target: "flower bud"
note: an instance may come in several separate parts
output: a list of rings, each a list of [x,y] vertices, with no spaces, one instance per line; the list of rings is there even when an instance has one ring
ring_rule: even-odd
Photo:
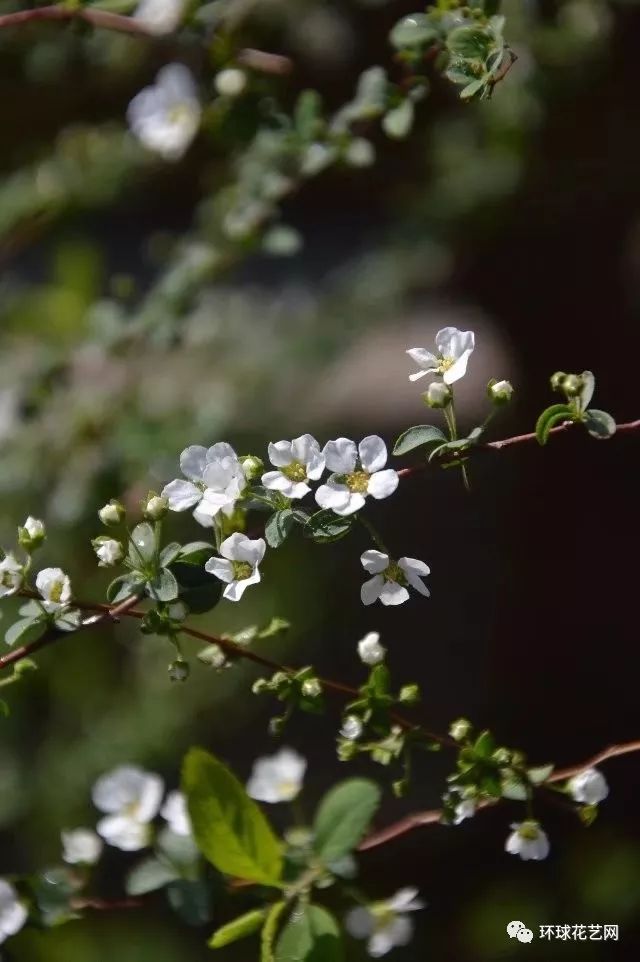
[[[143,512],[146,519],[153,521],[157,521],[162,519],[168,512],[168,499],[154,494],[150,494],[144,507]]]
[[[511,399],[514,390],[512,384],[506,380],[495,381],[491,380],[488,385],[487,392],[489,397],[495,404],[500,405],[508,403]]]
[[[379,633],[375,632],[369,632],[365,637],[358,642],[358,654],[363,663],[369,666],[375,666],[383,661],[387,650],[379,643]]]
[[[465,739],[471,730],[471,724],[466,718],[459,718],[452,723],[449,730],[449,734],[457,741],[461,741]]]
[[[450,387],[442,381],[435,381],[430,384],[428,390],[422,394],[423,399],[428,406],[435,409],[442,409],[448,406],[451,400],[452,394]]]
[[[257,694],[255,695],[266,693],[270,691],[270,683],[264,678],[259,678],[253,683],[252,688],[252,693]]]
[[[179,658],[168,666],[168,670],[171,681],[183,682],[188,679],[190,672],[190,668],[188,662],[180,658]]]
[[[225,68],[216,75],[214,82],[216,90],[220,95],[228,97],[236,97],[243,93],[247,84],[247,75],[243,70],[236,68]]]
[[[355,715],[349,715],[344,718],[342,726],[340,730],[340,735],[349,741],[355,741],[361,736],[363,729],[363,725],[361,719]]]
[[[256,456],[252,455],[239,458],[240,460],[245,477],[248,482],[254,481],[260,478],[264,470],[264,462]]]
[[[563,380],[562,385],[562,389],[568,398],[578,396],[582,389],[582,380],[578,375],[572,374],[567,374]]]
[[[399,702],[407,704],[414,704],[419,701],[421,696],[419,686],[416,684],[410,684],[402,687],[399,693]]]
[[[122,545],[119,541],[104,536],[100,536],[92,540],[92,545],[98,558],[100,567],[110,567],[121,561],[124,556],[124,550]]]
[[[23,526],[18,528],[18,542],[27,552],[31,552],[37,548],[44,540],[46,536],[45,524],[40,520],[30,516],[26,520]]]
[[[126,512],[123,504],[117,500],[113,499],[102,508],[98,513],[100,521],[106,526],[115,526],[122,522],[125,518]]]
[[[311,698],[318,698],[322,693],[322,688],[318,678],[311,678],[304,681],[301,687],[302,694],[306,697]]]
[[[551,387],[553,391],[558,391],[562,390],[564,380],[567,376],[565,372],[557,371],[551,376],[550,381]]]
[[[268,729],[270,734],[276,737],[282,734],[286,722],[286,718],[282,716],[274,716],[269,720]]]

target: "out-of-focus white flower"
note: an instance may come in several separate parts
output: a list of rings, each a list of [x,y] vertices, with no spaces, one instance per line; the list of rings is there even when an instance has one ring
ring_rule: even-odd
[[[245,72],[238,68],[227,68],[220,71],[216,76],[214,82],[216,90],[220,95],[232,98],[238,96],[243,93],[247,85],[247,76]]]
[[[98,537],[92,542],[100,567],[109,567],[114,565],[121,561],[124,555],[124,550],[122,545],[118,540],[102,537]]]
[[[408,585],[428,598],[430,593],[421,579],[430,573],[429,567],[418,559],[403,557],[396,562],[392,561],[387,554],[371,548],[361,555],[361,562],[366,571],[374,576],[361,586],[361,599],[364,605],[370,605],[378,599],[386,606],[394,606],[402,603],[409,598]]]
[[[384,659],[387,650],[379,642],[380,636],[378,632],[368,632],[358,643],[358,654],[363,663],[372,666],[381,663]]]
[[[40,570],[36,578],[36,587],[43,599],[43,606],[47,612],[53,613],[68,605],[71,600],[71,585],[69,577],[59,567],[51,567]]]
[[[400,890],[390,899],[372,904],[367,907],[356,907],[347,914],[345,921],[348,932],[355,938],[368,939],[367,950],[370,956],[377,958],[385,955],[396,946],[408,945],[413,934],[413,921],[407,914],[423,909],[426,904],[417,898],[418,890],[414,888],[405,888]]]
[[[168,795],[160,811],[161,816],[166,820],[170,829],[174,834],[182,836],[189,836],[192,832],[191,823],[186,804],[186,799],[182,792],[178,791],[172,791]]]
[[[173,32],[179,24],[183,14],[184,6],[183,0],[141,0],[134,14],[134,19],[146,28],[148,32],[154,35],[161,35]]]
[[[12,553],[8,552],[0,563],[0,598],[10,595],[19,589],[22,583],[23,577],[23,568]]]
[[[97,779],[92,791],[92,798],[95,806],[107,815],[97,824],[97,831],[107,843],[125,851],[134,851],[145,847],[148,843],[150,835],[149,824],[159,811],[164,787],[163,781],[158,775],[143,770],[135,766],[123,765]]]
[[[523,860],[542,860],[549,854],[550,846],[548,838],[538,822],[533,820],[528,820],[521,823],[515,823],[511,824],[512,832],[505,844],[505,849],[508,853],[518,855]]]
[[[212,557],[205,563],[205,570],[227,584],[222,595],[227,599],[233,601],[239,601],[248,586],[260,582],[261,578],[258,566],[263,559],[266,548],[266,544],[263,538],[252,540],[243,534],[235,532],[221,543],[220,550],[221,557]]]
[[[318,480],[322,474],[325,464],[325,459],[317,441],[309,433],[289,441],[285,440],[269,444],[268,451],[270,462],[278,470],[266,472],[262,477],[262,483],[266,488],[280,492],[290,499],[301,499],[311,490],[307,480]]]
[[[326,484],[321,485],[317,490],[315,496],[320,508],[329,509],[342,516],[350,515],[362,508],[368,495],[378,499],[386,498],[396,490],[399,480],[397,472],[391,469],[383,470],[387,460],[387,449],[383,440],[377,436],[368,436],[356,447],[355,442],[346,438],[339,438],[326,444],[323,451],[327,467],[333,474]]]
[[[78,828],[71,830],[63,830],[61,836],[63,847],[63,860],[69,864],[94,865],[99,859],[103,849],[103,840],[90,828]]]
[[[408,377],[412,382],[429,374],[434,374],[442,376],[444,383],[450,385],[463,377],[466,371],[469,358],[475,347],[475,334],[471,331],[464,332],[452,327],[447,327],[438,331],[435,340],[437,355],[422,348],[414,348],[407,350],[407,354],[418,364],[420,370]]]
[[[14,887],[4,879],[0,879],[0,943],[5,941],[8,937],[17,933],[25,924],[28,914],[27,910],[21,901]]]
[[[358,739],[362,733],[363,729],[363,725],[361,719],[355,715],[349,715],[344,718],[342,726],[340,730],[340,735],[350,741],[354,741]]]
[[[233,448],[225,442],[219,442],[208,448],[196,445],[185,448],[180,457],[180,467],[187,480],[177,479],[165,486],[161,496],[167,499],[171,511],[183,511],[194,507],[193,516],[204,528],[213,526],[213,520],[220,511],[228,515],[232,513],[236,502],[241,496],[247,483],[243,468]]]
[[[453,822],[456,826],[466,819],[473,817],[476,811],[476,801],[472,798],[463,798],[455,805]]]
[[[175,161],[182,157],[194,138],[200,125],[201,109],[192,75],[184,65],[175,63],[164,67],[159,71],[154,84],[145,88],[136,95],[130,103],[127,112],[127,118],[132,131],[145,147],[157,153],[166,160]]]
[[[609,793],[609,788],[605,778],[600,771],[594,768],[590,768],[578,774],[570,779],[567,786],[570,793],[576,802],[589,805],[596,805],[607,797]]]
[[[260,758],[254,763],[251,775],[247,783],[247,793],[256,800],[269,803],[288,802],[296,798],[300,791],[307,766],[306,759],[290,748],[283,748],[274,755]]]

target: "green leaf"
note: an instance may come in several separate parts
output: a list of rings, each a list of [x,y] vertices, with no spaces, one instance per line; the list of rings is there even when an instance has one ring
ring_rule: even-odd
[[[611,437],[616,432],[616,422],[610,414],[601,410],[591,408],[584,413],[583,420],[589,434],[598,439],[606,439]]]
[[[496,747],[494,738],[490,731],[484,730],[477,738],[473,747],[473,750],[476,755],[481,758],[488,758],[494,751]]]
[[[126,877],[125,888],[128,895],[137,896],[159,889],[176,880],[179,876],[175,869],[152,856],[135,865]]]
[[[178,556],[182,552],[182,547],[178,542],[173,542],[166,545],[161,551],[159,557],[159,561],[161,566],[165,567],[171,564]]]
[[[528,799],[528,792],[526,786],[520,781],[513,779],[506,779],[502,782],[501,791],[502,797],[513,800],[524,801]]]
[[[473,80],[467,84],[460,93],[461,99],[468,100],[484,89],[486,85],[486,81],[484,77]]]
[[[158,852],[174,866],[180,875],[184,875],[196,865],[200,857],[199,851],[191,835],[179,835],[170,830],[167,825],[159,834],[156,844]]]
[[[326,794],[317,811],[314,822],[314,849],[326,864],[336,861],[354,850],[362,839],[380,802],[381,793],[379,787],[369,779],[353,778],[340,783]]]
[[[353,523],[353,517],[340,517],[329,509],[323,509],[313,514],[308,520],[304,528],[304,533],[317,543],[332,543],[340,539],[349,533]]]
[[[543,784],[550,776],[554,770],[554,764],[548,764],[550,765],[540,766],[528,769],[527,773],[530,781],[535,785]]]
[[[164,602],[169,602],[178,598],[179,594],[179,588],[178,583],[173,573],[167,568],[161,568],[156,577],[149,581],[147,585],[147,590],[150,597],[154,600]]]
[[[217,759],[203,750],[194,748],[187,754],[183,771],[183,790],[186,796],[195,839],[206,858],[222,873],[270,885],[278,885],[282,871],[282,859],[281,846],[264,815],[232,773]]]
[[[550,431],[553,426],[562,421],[574,419],[575,415],[572,409],[566,404],[554,404],[543,411],[536,422],[535,433],[539,444],[544,445],[547,443]]]
[[[461,26],[451,31],[447,38],[447,47],[451,54],[469,60],[476,60],[484,62],[493,44],[492,38],[480,28],[469,26]]]
[[[317,136],[323,124],[322,109],[322,100],[318,92],[312,89],[302,90],[297,100],[294,111],[294,121],[296,129],[301,138],[306,141],[311,141]]]
[[[307,905],[302,910],[294,909],[278,940],[275,955],[275,962],[342,962],[344,957],[338,924],[332,915],[325,909],[319,906]]]
[[[260,958],[261,962],[275,962],[274,951],[274,944],[278,926],[279,920],[287,906],[287,902],[281,901],[271,906],[267,914],[265,923],[262,931],[261,944],[261,954]]]
[[[220,600],[223,588],[222,582],[204,570],[204,567],[187,562],[180,561],[173,565],[172,570],[180,585],[179,597],[189,608],[191,612],[198,614],[207,612],[214,608]]]
[[[19,642],[26,644],[35,640],[41,636],[46,626],[46,622],[28,618],[17,620],[5,633],[5,641],[7,645],[11,646]]]
[[[393,450],[394,455],[403,455],[417,448],[426,444],[439,443],[446,441],[446,437],[442,431],[437,427],[432,425],[417,425],[409,428],[400,435],[396,441]]]
[[[202,541],[198,541],[182,545],[178,560],[182,563],[201,566],[215,553],[215,549],[214,545]]]
[[[211,892],[208,884],[202,880],[196,880],[178,879],[168,885],[166,890],[169,903],[182,920],[189,925],[196,927],[201,926],[211,921],[212,910],[211,903]]]
[[[387,136],[393,139],[403,139],[410,133],[414,120],[414,106],[412,101],[407,98],[398,105],[386,113],[382,121],[382,127]]]
[[[266,540],[270,547],[275,548],[279,547],[285,540],[295,524],[294,510],[286,508],[273,513],[266,522],[264,531]]]
[[[414,13],[403,18],[395,24],[389,36],[391,44],[397,49],[420,46],[432,41],[437,38],[437,32],[425,13]]]
[[[109,585],[106,593],[107,601],[111,604],[116,604],[133,595],[140,593],[144,587],[144,583],[139,577],[128,574],[116,577]]]
[[[580,376],[582,383],[582,388],[579,397],[579,406],[582,411],[586,411],[592,399],[595,388],[595,375],[590,371],[583,371]]]
[[[264,909],[258,910],[257,909],[246,913],[216,930],[208,942],[209,947],[215,949],[223,947],[245,937],[249,936],[262,927],[265,920],[266,913]]]
[[[153,526],[146,521],[135,526],[131,534],[128,555],[129,559],[135,568],[139,568],[147,565],[154,560],[156,552],[156,540]]]

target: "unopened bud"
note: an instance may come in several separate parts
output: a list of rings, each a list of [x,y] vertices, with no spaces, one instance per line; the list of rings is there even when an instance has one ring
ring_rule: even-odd
[[[508,403],[511,399],[514,390],[512,384],[506,380],[497,381],[493,380],[488,383],[487,393],[490,399],[496,404],[500,405]]]
[[[310,678],[303,682],[301,689],[303,695],[309,698],[318,698],[322,693],[322,688],[318,678]]]
[[[449,730],[449,734],[457,741],[461,741],[464,740],[471,730],[471,724],[466,718],[459,718],[452,723]]]
[[[18,543],[28,552],[35,550],[44,540],[46,536],[46,532],[44,524],[41,520],[29,516],[26,520],[23,526],[18,528]]]
[[[270,685],[268,681],[263,678],[259,678],[253,683],[252,688],[252,692],[257,695],[258,694],[262,694],[270,691]]]
[[[99,567],[110,567],[115,565],[123,559],[124,555],[124,550],[122,545],[119,541],[104,536],[100,536],[92,540],[92,544],[99,562]]]
[[[123,504],[117,500],[113,499],[108,503],[102,507],[98,513],[100,521],[106,526],[112,526],[117,525],[125,519],[126,512]]]
[[[567,376],[566,372],[558,371],[551,376],[550,381],[551,387],[553,391],[558,391],[562,390],[564,380]]]
[[[170,680],[178,682],[183,682],[188,679],[190,672],[189,663],[182,659],[178,659],[169,665],[168,669]]]
[[[582,380],[578,375],[572,374],[567,374],[562,383],[562,389],[567,397],[575,397],[579,395],[582,389]]]
[[[439,381],[435,381],[430,384],[428,389],[422,396],[426,404],[430,407],[436,409],[442,409],[448,406],[452,397],[452,392],[449,386],[443,382]]]
[[[244,456],[240,460],[245,477],[248,482],[251,482],[260,478],[264,470],[264,462],[256,456],[252,455]]]
[[[419,686],[416,684],[410,684],[402,687],[399,693],[399,702],[407,704],[413,704],[419,701],[421,696]]]
[[[344,718],[342,726],[340,730],[340,735],[349,741],[355,741],[361,736],[363,729],[363,725],[361,719],[355,715],[349,715]]]
[[[150,494],[144,507],[144,516],[149,520],[156,521],[161,520],[167,514],[169,505],[167,499],[163,497],[154,494]]]
[[[216,75],[214,82],[216,90],[220,95],[228,97],[237,97],[245,90],[247,83],[247,75],[243,70],[236,68],[225,68]]]

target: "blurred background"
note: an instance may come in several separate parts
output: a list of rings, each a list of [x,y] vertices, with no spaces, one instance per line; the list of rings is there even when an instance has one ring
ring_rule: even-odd
[[[547,381],[554,369],[596,372],[596,403],[621,421],[637,417],[637,330],[640,269],[637,86],[640,10],[634,2],[509,0],[502,9],[518,60],[490,101],[464,105],[451,85],[435,78],[411,137],[401,145],[374,137],[378,161],[371,169],[332,169],[284,202],[290,257],[257,250],[224,271],[210,226],[218,189],[228,181],[230,147],[220,126],[204,131],[180,165],[164,164],[141,150],[125,131],[125,106],[163,62],[180,58],[207,84],[217,53],[189,33],[154,42],[54,23],[0,31],[0,167],[0,542],[9,549],[27,513],[46,519],[50,536],[39,561],[68,569],[78,596],[100,599],[110,578],[94,567],[90,539],[100,532],[95,508],[116,495],[131,505],[175,476],[178,454],[186,444],[230,440],[239,452],[263,453],[267,442],[309,431],[321,439],[381,432],[390,443],[406,426],[427,420],[405,348],[427,345],[446,324],[476,331],[477,348],[459,393],[462,424],[471,428],[486,412],[484,388],[489,377],[512,379],[515,401],[496,422],[495,437],[531,430],[538,412],[553,400]],[[396,684],[419,680],[425,699],[416,714],[437,731],[462,714],[539,762],[575,763],[616,741],[638,738],[636,544],[637,442],[629,436],[601,444],[576,434],[544,450],[524,446],[472,463],[472,496],[447,472],[403,481],[402,495],[372,506],[371,515],[395,553],[423,558],[431,567],[431,596],[394,609],[361,607],[360,535],[323,548],[292,538],[264,565],[264,581],[237,606],[225,602],[199,623],[212,631],[230,631],[280,615],[293,624],[288,635],[260,643],[262,651],[357,685],[364,678],[354,645],[367,630],[380,630]],[[11,717],[3,722],[0,749],[0,874],[32,870],[60,861],[59,829],[94,822],[89,790],[98,773],[128,760],[160,772],[175,788],[183,752],[194,743],[210,748],[245,778],[255,757],[277,749],[266,729],[271,705],[250,695],[251,665],[216,674],[195,663],[188,684],[168,681],[169,644],[125,626],[76,635],[38,656],[39,670],[10,692]],[[502,851],[510,824],[522,815],[510,802],[455,829],[434,826],[360,857],[364,885],[375,898],[415,884],[428,903],[411,946],[395,952],[399,961],[489,962],[527,957],[549,960],[637,959],[640,876],[636,757],[606,764],[612,794],[588,832],[560,809],[539,812],[553,847],[547,862],[525,865]],[[278,97],[287,108],[303,87],[318,88],[332,110],[348,100],[361,70],[389,60],[388,29],[416,5],[399,0],[273,0],[260,6],[239,2],[247,43],[292,57],[292,76],[260,80],[256,97]],[[185,929],[159,897],[144,912],[103,914],[47,932],[26,931],[3,948],[3,957],[18,962],[189,962],[207,958],[206,931]],[[324,717],[298,717],[284,739],[311,759],[303,802],[309,813],[325,788],[347,773],[333,751],[338,705]],[[510,919],[541,923],[618,923],[620,942],[514,944],[504,932]],[[387,791],[379,823],[437,804],[451,759],[424,756],[409,800],[399,802]],[[101,890],[117,897],[130,857],[111,851],[101,870]],[[173,531],[187,541],[201,534],[190,518],[172,518]],[[254,944],[225,949],[230,961],[255,958]],[[388,771],[364,764],[350,768],[384,780]],[[365,958],[361,944],[349,943],[347,958]],[[283,827],[289,814],[278,807],[272,818]]]

